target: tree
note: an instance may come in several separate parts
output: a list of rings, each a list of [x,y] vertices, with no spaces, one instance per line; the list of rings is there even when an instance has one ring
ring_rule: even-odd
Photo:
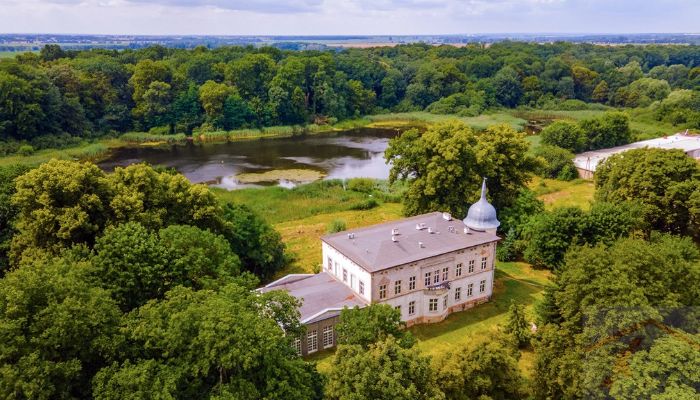
[[[227,203],[224,207],[222,216],[226,225],[222,233],[235,253],[239,255],[243,268],[264,279],[270,278],[283,267],[286,262],[284,252],[285,247],[280,235],[277,231],[248,207],[241,204]]]
[[[680,150],[646,149],[634,149],[608,158],[597,169],[595,179],[597,199],[608,202],[637,201],[645,207],[645,217],[653,228],[670,232],[697,235],[699,227],[693,200],[699,197],[693,194],[700,189],[700,168],[695,161]]]
[[[649,350],[643,350],[634,354],[630,362],[630,368],[631,374],[622,376],[611,385],[610,394],[614,397],[620,399],[663,398],[692,398],[698,395],[697,385],[700,380],[698,373],[700,369],[700,353],[697,341],[688,336],[681,338],[667,336],[657,339]]]
[[[118,327],[121,313],[107,291],[91,285],[86,275],[90,266],[84,262],[76,263],[61,259],[35,259],[31,266],[10,272],[0,281],[0,336],[3,344],[0,348],[0,395],[4,398],[89,398],[92,377],[96,371],[107,364],[108,358],[118,350],[120,343]]]
[[[384,340],[387,336],[391,335],[400,346],[407,348],[413,347],[414,339],[410,332],[405,330],[405,323],[401,321],[400,312],[389,305],[383,304],[373,304],[363,308],[346,308],[341,311],[339,323],[336,326],[336,331],[338,335],[338,344],[343,345],[357,345],[367,348],[374,343]]]
[[[232,88],[222,83],[217,83],[213,81],[206,81],[199,89],[199,99],[206,114],[208,120],[218,126],[222,125],[220,121],[223,114],[225,101],[234,92]]]
[[[406,180],[410,183],[404,202],[405,213],[411,215],[438,210],[451,212],[455,216],[465,215],[470,201],[476,201],[479,195],[479,183],[484,176],[489,177],[489,196],[497,209],[506,207],[514,202],[520,189],[524,187],[531,173],[538,166],[536,160],[525,153],[529,146],[523,135],[506,126],[495,126],[476,134],[466,125],[456,122],[449,122],[432,126],[422,134],[416,130],[411,130],[391,140],[385,156],[392,165],[389,181]]]
[[[629,125],[629,118],[626,114],[619,112],[607,112],[602,117],[580,121],[579,125],[586,134],[589,150],[593,150],[617,146],[629,143],[631,140],[631,131]]]
[[[437,379],[447,399],[461,400],[476,399],[519,399],[526,398],[522,378],[519,371],[517,358],[512,350],[498,340],[491,339],[472,345],[466,346],[445,355],[436,362]]]
[[[93,396],[98,399],[119,399],[140,393],[157,394],[166,398],[183,399],[196,397],[309,399],[320,398],[318,383],[320,378],[313,368],[295,355],[291,341],[300,330],[296,300],[281,292],[260,295],[243,286],[231,284],[216,292],[208,290],[195,291],[180,286],[168,292],[164,300],[150,302],[126,316],[123,329],[131,346],[124,356],[117,358],[110,366],[99,371],[93,381]],[[289,335],[284,335],[283,326]]]
[[[543,129],[540,134],[541,139],[543,144],[560,147],[574,153],[577,153],[583,151],[588,147],[586,133],[575,123],[567,121],[555,121]]]
[[[0,277],[9,266],[9,252],[12,239],[16,232],[14,226],[14,221],[17,216],[18,211],[11,199],[15,192],[15,185],[14,180],[28,171],[31,168],[21,165],[15,165],[0,168]]]
[[[530,334],[529,330],[530,328],[525,317],[524,305],[518,304],[512,299],[508,312],[508,316],[507,323],[504,330],[506,333],[514,336],[519,347],[524,347],[528,345],[530,341]]]
[[[596,102],[603,103],[607,102],[609,98],[609,88],[607,83],[604,79],[597,84],[592,93],[592,100]]]
[[[108,204],[112,195],[112,190],[102,171],[94,164],[65,161],[52,160],[32,170],[16,179],[16,192],[11,199],[18,211],[16,226],[18,233],[13,239],[11,258],[16,262],[20,261],[22,252],[29,247],[42,248],[54,253],[78,243],[92,243],[109,219]]]
[[[535,149],[534,154],[539,157],[544,161],[540,170],[540,175],[547,178],[553,178],[567,181],[577,178],[578,173],[573,162],[574,154],[567,150],[556,146],[544,145],[540,145]]]
[[[519,102],[522,95],[522,85],[520,81],[520,78],[515,70],[509,66],[505,66],[495,76],[493,79],[493,83],[496,93],[496,98],[499,103],[507,107],[515,107]]]
[[[174,225],[161,229],[157,234],[150,232],[138,223],[131,222],[107,229],[94,246],[95,255],[90,259],[93,265],[93,276],[98,285],[109,290],[117,303],[127,312],[144,304],[150,299],[162,299],[167,291],[179,285],[196,289],[214,289],[221,286],[239,273],[239,261],[224,238],[207,231],[203,231],[195,227]]]
[[[430,399],[445,399],[437,383],[428,358],[411,349],[407,349],[398,344],[392,336],[387,336],[384,340],[380,341],[365,348],[359,345],[340,345],[333,357],[325,393],[326,398],[331,399],[343,400],[347,399],[370,400],[395,399],[399,400]]]

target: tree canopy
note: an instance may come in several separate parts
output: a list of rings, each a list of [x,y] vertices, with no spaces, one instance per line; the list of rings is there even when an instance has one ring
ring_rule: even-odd
[[[434,211],[447,211],[456,216],[465,216],[470,203],[478,199],[482,177],[489,177],[488,195],[496,208],[500,209],[513,204],[519,192],[525,185],[538,164],[537,160],[526,154],[529,145],[522,134],[505,125],[492,126],[482,132],[476,133],[466,125],[458,122],[447,122],[431,126],[423,134],[414,128],[391,140],[385,155],[387,161],[392,163],[390,181],[405,180],[409,181],[409,188],[404,199],[405,214],[412,215]]]

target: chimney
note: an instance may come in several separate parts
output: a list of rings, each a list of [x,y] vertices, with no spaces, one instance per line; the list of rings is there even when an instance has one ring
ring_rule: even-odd
[[[394,235],[393,234],[391,238],[393,242],[398,242],[398,238]]]
[[[432,234],[433,233],[435,232],[433,230],[432,227],[428,227],[428,233]]]
[[[446,221],[451,221],[452,219],[452,217],[450,213],[444,212],[442,214],[443,219],[448,220]]]
[[[469,227],[465,227],[464,229],[464,233],[467,234],[471,234],[470,229]]]
[[[398,235],[399,233],[399,232],[398,228],[393,228],[392,231],[392,235]]]
[[[419,248],[424,248],[424,243],[422,242],[418,242]]]

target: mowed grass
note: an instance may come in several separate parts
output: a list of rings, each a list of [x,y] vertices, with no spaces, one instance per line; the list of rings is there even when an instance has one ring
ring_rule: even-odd
[[[572,181],[564,181],[552,179],[544,179],[536,176],[530,183],[529,186],[544,203],[547,210],[559,207],[579,207],[584,210],[588,210],[593,200],[595,189],[594,184],[592,180],[577,179]]]

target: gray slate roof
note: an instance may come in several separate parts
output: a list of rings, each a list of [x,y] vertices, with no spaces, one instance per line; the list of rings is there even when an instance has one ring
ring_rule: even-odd
[[[491,242],[498,241],[499,237],[492,233],[472,231],[468,234],[464,233],[465,224],[457,219],[445,220],[442,213],[435,212],[391,222],[324,236],[322,240],[340,252],[370,273],[440,255],[446,253]],[[397,242],[392,241],[392,232],[393,228],[398,228]],[[416,224],[425,224],[426,229],[416,230]],[[349,238],[348,234],[354,234],[354,238]],[[429,233],[428,227],[432,228],[433,233]],[[419,242],[423,242],[423,247],[419,247]]]
[[[300,308],[300,320],[304,323],[311,323],[317,320],[329,318],[340,313],[336,310],[329,315],[318,315],[325,310],[341,309],[345,307],[351,308],[355,306],[363,307],[368,304],[350,289],[326,272],[313,275],[289,275],[258,290],[264,293],[274,290],[285,290],[291,295],[301,300],[302,304]],[[311,320],[306,320],[317,315],[318,317]]]

